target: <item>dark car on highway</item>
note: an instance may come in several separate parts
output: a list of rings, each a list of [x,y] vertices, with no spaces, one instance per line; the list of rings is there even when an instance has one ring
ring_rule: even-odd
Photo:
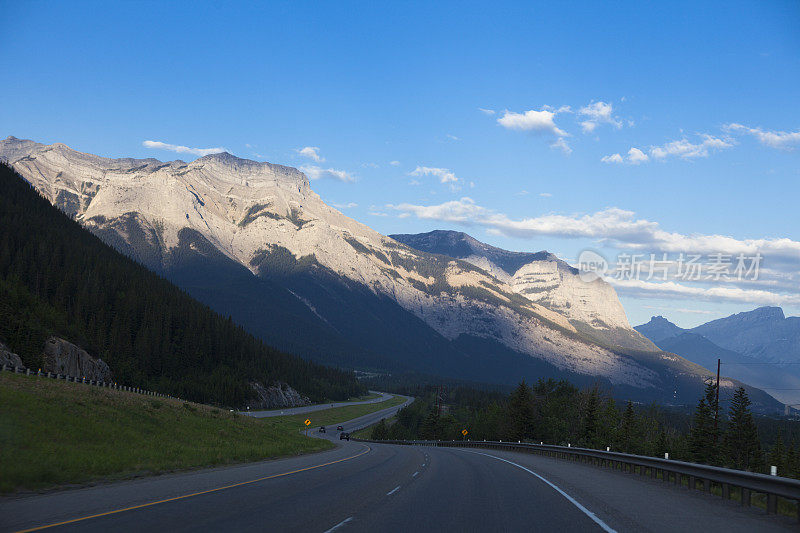
[[[326,428],[324,426],[320,426],[318,430],[319,433],[326,433]]]
[[[336,430],[338,431],[342,431],[344,430],[343,426],[339,425],[340,426],[337,426]]]
[[[350,434],[345,432],[341,432],[343,433],[340,433],[340,440],[350,440]]]

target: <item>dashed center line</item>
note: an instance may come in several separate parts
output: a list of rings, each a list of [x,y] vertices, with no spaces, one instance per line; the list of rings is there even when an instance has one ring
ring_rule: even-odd
[[[401,486],[397,486],[389,492],[388,491],[387,496],[393,494],[401,488]]]
[[[353,517],[349,517],[326,531],[323,533],[331,533],[336,530],[353,520]]]
[[[413,477],[415,477],[420,473],[417,471],[413,473],[412,476]]]

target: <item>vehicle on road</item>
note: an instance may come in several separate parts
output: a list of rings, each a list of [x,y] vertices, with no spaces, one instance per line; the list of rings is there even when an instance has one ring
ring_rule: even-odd
[[[326,433],[326,428],[324,426],[320,426],[318,430],[319,433]]]
[[[344,429],[342,425],[338,425],[340,426],[337,426],[336,430],[339,431],[343,431]]]
[[[350,434],[346,432],[342,432],[339,437],[341,441],[342,440],[350,440]]]

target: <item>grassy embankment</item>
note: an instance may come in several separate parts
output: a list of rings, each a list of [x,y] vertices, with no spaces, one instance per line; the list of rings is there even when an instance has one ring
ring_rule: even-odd
[[[256,419],[208,406],[41,378],[2,373],[0,377],[0,493],[22,490],[33,490],[68,484],[81,484],[98,480],[112,480],[179,470],[259,460],[313,452],[331,448],[332,444],[326,440],[305,438],[300,432],[305,418],[313,416],[314,424],[320,425],[343,421],[384,408],[401,399],[396,398],[375,404],[355,405],[303,415]]]

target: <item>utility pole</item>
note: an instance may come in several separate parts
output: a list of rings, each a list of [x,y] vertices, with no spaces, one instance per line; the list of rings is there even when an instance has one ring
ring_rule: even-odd
[[[715,428],[715,435],[717,435],[718,429],[719,402],[720,373],[721,360],[718,357],[717,373],[716,377],[715,404],[715,412],[714,416]]]

